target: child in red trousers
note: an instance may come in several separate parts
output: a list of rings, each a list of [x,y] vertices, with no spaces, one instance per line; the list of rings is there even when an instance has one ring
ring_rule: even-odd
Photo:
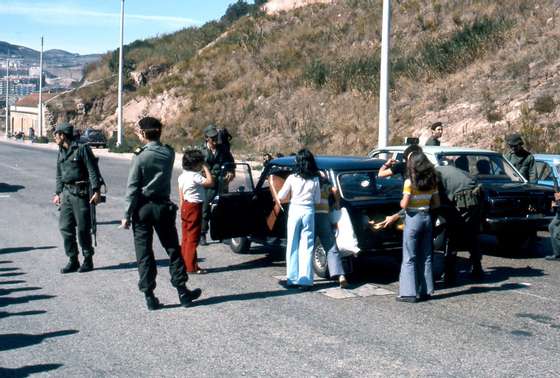
[[[202,220],[202,207],[205,197],[205,188],[214,187],[214,181],[208,167],[204,162],[204,156],[201,151],[195,149],[185,151],[182,160],[183,173],[178,177],[180,211],[182,224],[182,235],[181,252],[186,268],[187,272],[199,274],[206,272],[197,265],[197,247],[201,232]],[[203,175],[199,172],[203,171]]]

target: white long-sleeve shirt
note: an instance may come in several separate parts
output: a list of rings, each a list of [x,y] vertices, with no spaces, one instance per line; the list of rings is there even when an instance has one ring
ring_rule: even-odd
[[[297,205],[312,206],[320,202],[320,186],[318,177],[311,179],[305,179],[295,174],[291,174],[287,178],[278,194],[280,200],[284,200],[291,194],[290,203]]]

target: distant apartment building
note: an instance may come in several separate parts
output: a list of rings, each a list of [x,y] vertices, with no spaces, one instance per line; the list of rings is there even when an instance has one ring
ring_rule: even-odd
[[[28,77],[14,77],[9,79],[9,95],[17,97],[23,97],[28,95],[34,92],[38,91],[39,83],[38,77],[34,78]],[[4,77],[0,82],[0,97],[5,97],[6,93],[6,86],[8,85]]]
[[[38,111],[39,93],[34,93],[20,99],[12,106],[10,106],[9,117],[10,115],[10,134],[12,135],[21,132],[28,137],[32,128],[36,136],[46,136],[49,126],[46,121],[46,107],[43,105],[43,128],[38,127]],[[42,98],[43,104],[57,95],[54,93],[43,93]]]

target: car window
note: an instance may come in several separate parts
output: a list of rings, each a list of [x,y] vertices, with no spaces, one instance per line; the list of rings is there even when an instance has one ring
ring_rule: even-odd
[[[254,189],[252,176],[251,175],[251,170],[248,164],[244,163],[237,163],[234,170],[235,174],[234,178],[228,183],[224,182],[223,178],[226,173],[232,170],[231,164],[227,164],[224,168],[221,173],[220,180],[220,192],[250,192]]]
[[[553,173],[551,166],[547,163],[546,162],[536,161],[537,177],[538,180],[546,181],[550,181],[554,180]]]
[[[338,174],[337,178],[342,198],[349,200],[365,200],[377,197],[402,192],[402,180],[396,179],[385,179],[377,180],[377,171],[375,170],[368,171],[346,172]]]
[[[481,180],[519,182],[524,182],[523,178],[519,175],[511,165],[501,154],[485,154],[469,153],[447,154],[443,153],[438,155],[438,163],[441,165],[451,165],[463,170],[472,176],[475,176]]]

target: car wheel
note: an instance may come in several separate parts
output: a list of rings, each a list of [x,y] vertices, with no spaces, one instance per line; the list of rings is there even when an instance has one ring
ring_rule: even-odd
[[[247,237],[237,237],[239,238],[234,238],[230,239],[230,249],[235,253],[241,254],[244,253],[248,252],[250,248],[251,242]]]
[[[318,239],[317,239],[314,246],[312,259],[313,269],[316,275],[322,278],[328,278],[329,276],[327,258],[327,253]]]

